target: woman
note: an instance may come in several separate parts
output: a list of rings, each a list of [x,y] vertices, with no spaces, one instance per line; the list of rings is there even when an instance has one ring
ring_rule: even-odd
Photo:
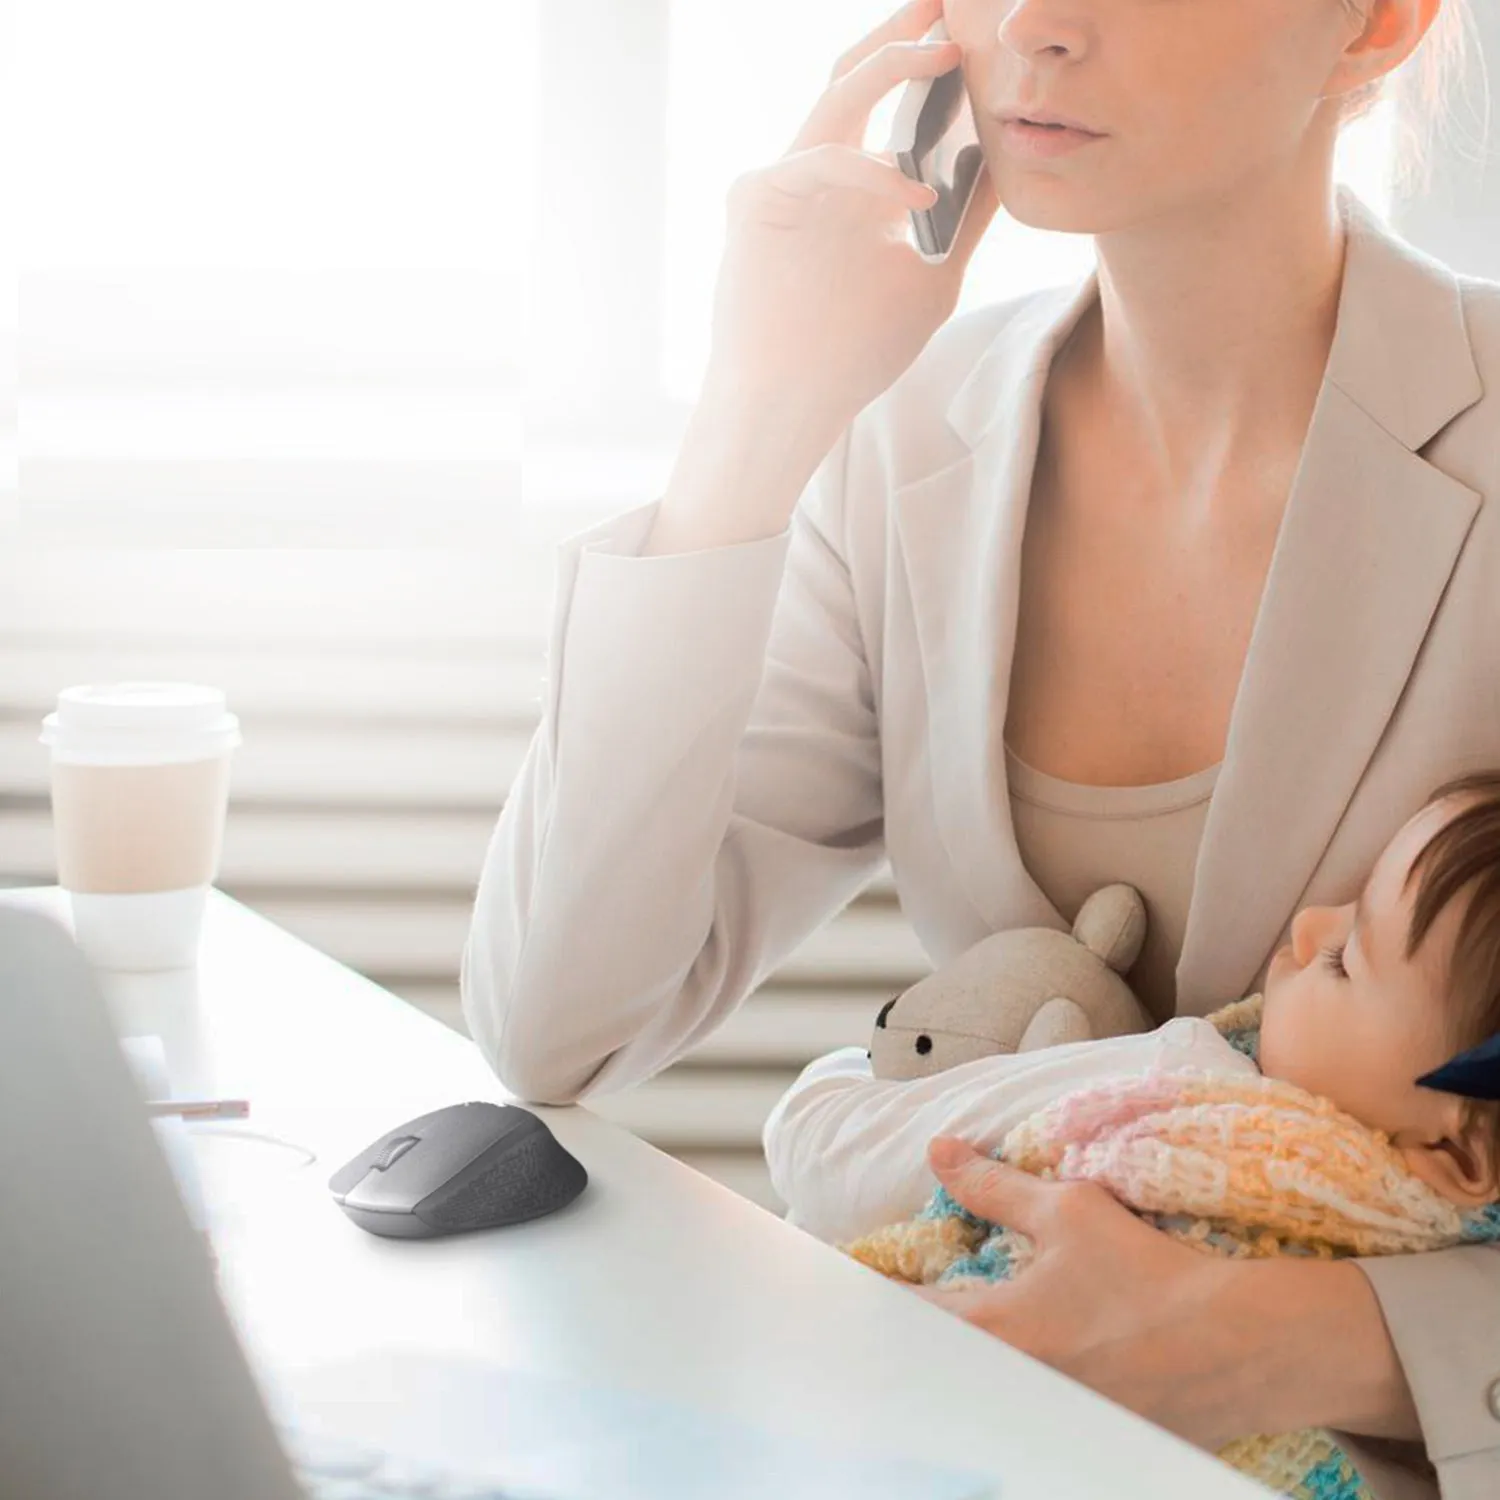
[[[1338,128],[1456,0],[1259,0],[1256,5],[1106,4],[1065,0],[914,0],[848,53],[786,156],[734,184],[708,375],[665,496],[569,540],[561,550],[544,717],[507,799],[480,881],[461,983],[470,1030],[509,1089],[529,1100],[563,1104],[644,1080],[698,1043],[889,859],[904,909],[935,965],[1006,926],[1069,924],[1082,890],[1119,878],[1143,890],[1156,943],[1130,976],[1157,1015],[1198,1014],[1259,987],[1299,905],[1349,903],[1381,848],[1441,779],[1500,757],[1500,285],[1460,275],[1401,241],[1331,175]],[[1034,1234],[1044,1254],[1017,1284],[932,1299],[1206,1448],[1247,1432],[1333,1426],[1380,1497],[1500,1494],[1500,1255],[1480,1246],[1375,1261],[1207,1263],[1092,1188],[1023,1180],[981,1159],[942,1168],[949,1187],[975,1211]],[[905,240],[905,215],[925,191],[860,144],[873,106],[898,82],[963,64],[989,166],[948,261],[926,264]],[[952,319],[963,271],[1000,200],[1023,223],[1096,236],[1098,265],[1085,279]],[[1022,156],[997,116],[1051,109],[1097,133],[1069,154]],[[914,45],[945,10],[952,47]]]

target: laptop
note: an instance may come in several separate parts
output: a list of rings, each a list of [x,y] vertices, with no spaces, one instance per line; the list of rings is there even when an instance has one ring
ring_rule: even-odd
[[[290,1374],[254,1367],[219,1293],[211,1262],[157,1141],[95,977],[67,931],[44,913],[0,905],[0,1500],[462,1500],[855,1500],[991,1500],[998,1492],[989,1476],[794,1439],[666,1401],[439,1353],[392,1349]]]

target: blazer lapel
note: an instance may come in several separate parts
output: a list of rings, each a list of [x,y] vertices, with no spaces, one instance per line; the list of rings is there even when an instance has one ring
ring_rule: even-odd
[[[1345,186],[1337,194],[1348,231],[1345,269],[1330,356],[1280,528],[1229,725],[1224,762],[1207,815],[1177,974],[1178,1012],[1199,1014],[1246,991],[1295,908],[1394,709],[1480,501],[1477,493],[1428,464],[1416,450],[1483,393],[1465,330],[1459,287],[1450,269],[1400,240]],[[1016,632],[1020,558],[1047,376],[1054,353],[1099,292],[1095,266],[1076,284],[1046,289],[1017,308],[953,395],[946,417],[966,449],[952,464],[898,488],[892,500],[928,700],[929,745],[938,828],[960,883],[988,927],[1068,924],[1021,864],[1011,819],[1002,740]]]
[[[1047,289],[1020,303],[953,395],[945,415],[967,447],[955,463],[898,488],[893,495],[897,532],[915,623],[927,699],[929,748],[938,829],[959,881],[989,930],[1034,925],[1066,929],[1069,925],[1024,868],[1016,844],[1004,771],[1003,730],[1017,623],[1020,553],[1040,431],[1042,397],[1053,354],[1097,293],[1097,269],[1075,284]]]
[[[1459,285],[1450,269],[1396,237],[1358,197],[1342,186],[1338,192],[1348,231],[1345,271],[1329,360],[1280,527],[1228,728],[1225,757],[1206,818],[1176,977],[1178,1014],[1201,1014],[1247,991],[1294,914],[1395,709],[1481,501],[1477,492],[1428,463],[1417,450],[1483,394],[1465,326]]]

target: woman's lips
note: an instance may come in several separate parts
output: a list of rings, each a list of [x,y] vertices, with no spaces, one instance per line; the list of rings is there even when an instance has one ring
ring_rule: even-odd
[[[1007,150],[1019,156],[1050,157],[1066,154],[1103,139],[1103,135],[1086,132],[1069,127],[1037,125],[1021,120],[1014,119],[1002,121],[1002,140]]]

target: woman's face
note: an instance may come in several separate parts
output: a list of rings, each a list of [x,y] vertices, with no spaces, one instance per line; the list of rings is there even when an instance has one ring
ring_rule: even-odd
[[[1246,178],[1288,179],[1306,172],[1329,177],[1341,93],[1373,76],[1346,47],[1365,29],[1361,19],[1379,0],[1364,0],[1352,7],[1339,0],[945,0],[948,32],[963,50],[965,75],[987,161],[1007,212],[1035,227],[1093,233],[1235,193]],[[1054,110],[1106,135],[1076,151],[1044,159],[1025,158],[1006,146],[999,116],[1011,108]],[[1424,0],[1393,0],[1398,11],[1420,7]]]

